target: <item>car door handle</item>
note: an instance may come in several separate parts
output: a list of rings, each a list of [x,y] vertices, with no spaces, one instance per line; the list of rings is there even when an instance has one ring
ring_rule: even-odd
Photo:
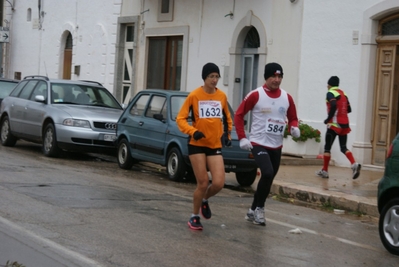
[[[126,118],[123,118],[121,121],[121,123],[125,123],[126,122]]]
[[[139,124],[139,126],[143,126],[144,122],[140,121]]]

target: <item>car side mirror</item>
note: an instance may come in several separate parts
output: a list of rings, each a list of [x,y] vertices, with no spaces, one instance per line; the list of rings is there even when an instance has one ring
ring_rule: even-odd
[[[45,101],[45,97],[42,95],[37,95],[36,94],[35,99],[36,102],[40,102],[44,103]]]
[[[163,115],[164,114],[153,114],[153,118],[162,122],[165,122]]]

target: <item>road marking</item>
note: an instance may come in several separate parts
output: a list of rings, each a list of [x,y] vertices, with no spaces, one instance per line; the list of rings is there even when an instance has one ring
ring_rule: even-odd
[[[384,250],[367,245],[359,243],[335,236],[318,232],[316,231],[301,227],[278,221],[271,219],[267,219],[267,222],[272,222],[279,225],[294,229],[297,228],[304,232],[306,232],[312,234],[317,235],[328,238],[334,240],[340,241],[340,242],[359,247],[379,252],[384,252]]]
[[[43,249],[47,249],[55,253],[66,260],[68,260],[78,265],[92,267],[105,267],[97,262],[81,254],[74,251],[68,249],[50,240],[40,236],[2,217],[0,217],[0,223],[11,229],[15,233],[19,234],[20,236],[28,238],[34,242],[39,244]]]

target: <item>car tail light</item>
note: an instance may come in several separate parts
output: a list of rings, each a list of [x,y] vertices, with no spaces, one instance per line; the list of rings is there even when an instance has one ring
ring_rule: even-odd
[[[387,153],[387,157],[385,158],[389,158],[391,156],[393,149],[393,144],[391,144],[389,148]]]
[[[253,159],[254,159],[254,157],[252,153],[249,153],[248,156],[248,158]]]

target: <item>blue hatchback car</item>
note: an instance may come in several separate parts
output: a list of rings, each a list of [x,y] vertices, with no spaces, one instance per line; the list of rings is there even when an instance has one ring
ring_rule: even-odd
[[[118,165],[123,169],[130,169],[135,162],[142,161],[150,162],[166,166],[167,174],[170,180],[178,181],[193,174],[188,155],[188,136],[179,131],[176,122],[176,117],[189,92],[150,89],[141,91],[134,97],[122,114],[117,123],[116,135],[117,155]],[[232,147],[224,147],[222,150],[226,172],[234,172],[238,183],[242,186],[248,186],[253,183],[257,175],[257,166],[250,151],[240,150],[238,138],[234,129],[231,134],[232,142]],[[230,106],[230,111],[234,119],[233,111]]]

